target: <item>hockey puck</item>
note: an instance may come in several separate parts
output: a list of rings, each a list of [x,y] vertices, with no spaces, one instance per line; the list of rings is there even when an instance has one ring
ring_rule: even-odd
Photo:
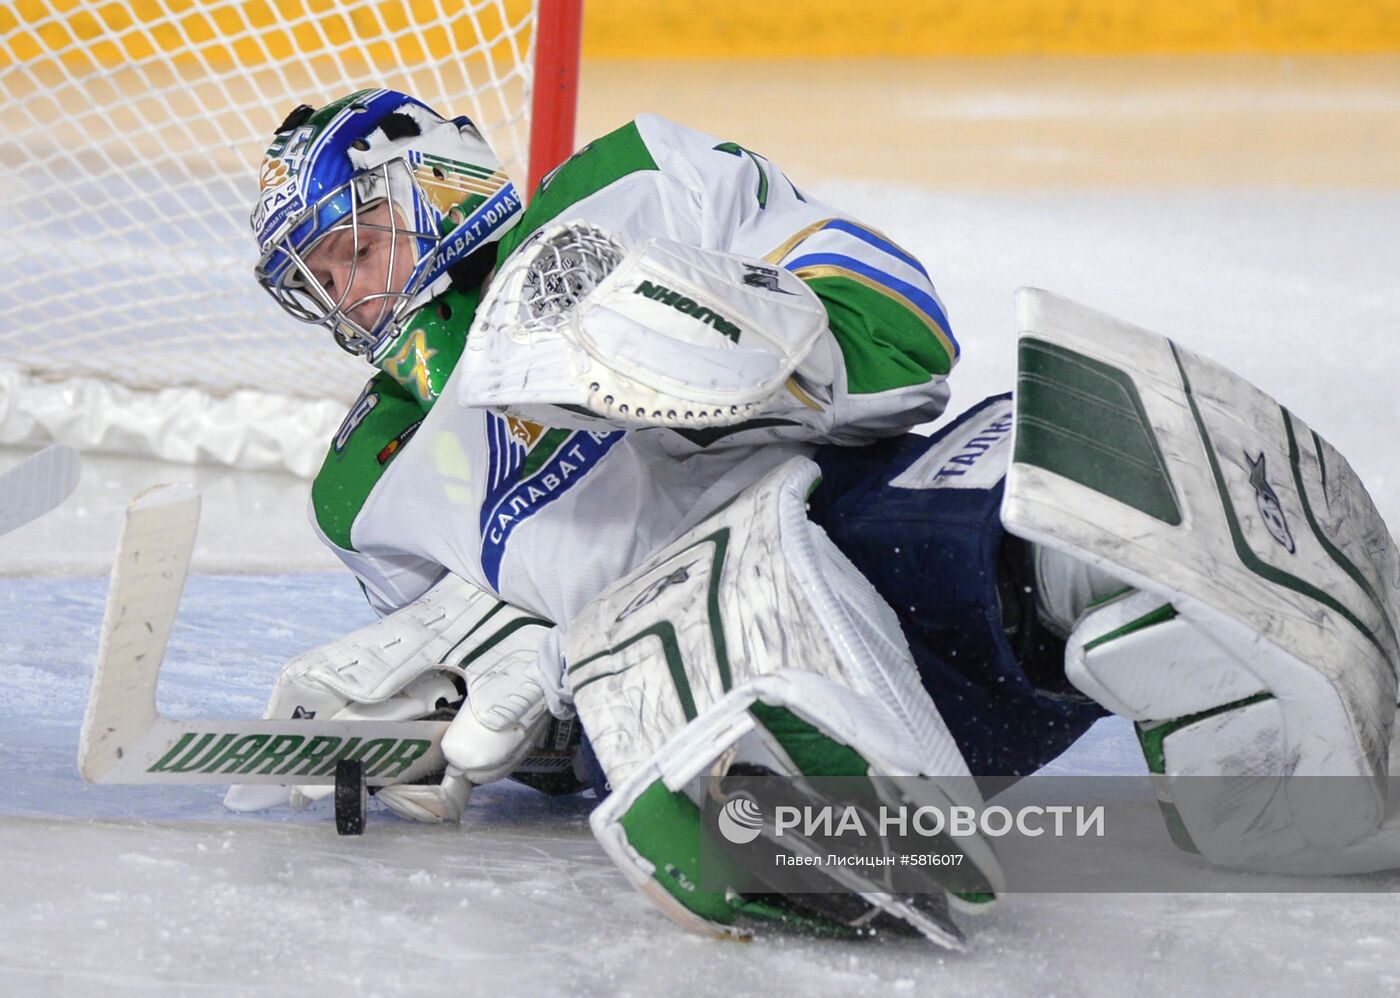
[[[360,835],[364,831],[368,796],[364,778],[364,762],[356,759],[342,759],[336,763],[334,800],[336,829],[339,835]]]

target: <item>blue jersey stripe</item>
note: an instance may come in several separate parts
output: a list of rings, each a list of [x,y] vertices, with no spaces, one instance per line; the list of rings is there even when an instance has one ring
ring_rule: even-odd
[[[508,481],[512,481],[525,456],[525,448],[510,435],[508,421],[495,413],[489,413],[487,422],[489,439],[489,466],[488,470],[490,481],[488,496],[495,496]]]
[[[948,336],[956,352],[961,350],[953,336],[947,318],[937,300],[928,292],[852,257],[833,253],[814,253],[799,257],[784,264],[785,268],[791,271],[810,266],[834,266],[848,270],[893,291],[906,299],[926,315]]]
[[[500,422],[501,418],[492,412],[487,419],[488,436],[489,474],[490,479],[488,495],[494,493],[501,481],[505,456],[509,453],[501,445]]]
[[[488,582],[498,593],[500,571],[508,541],[515,528],[568,491],[591,472],[624,436],[622,431],[603,433],[577,431],[565,440],[543,465],[527,479],[517,480],[525,455],[525,448],[512,438],[513,450],[519,456],[510,462],[510,479],[490,491],[481,507],[481,565]],[[506,420],[495,417],[505,427]]]
[[[822,230],[837,230],[852,236],[890,255],[918,272],[928,280],[929,276],[923,265],[914,257],[876,233],[843,219],[833,219],[824,226]]]

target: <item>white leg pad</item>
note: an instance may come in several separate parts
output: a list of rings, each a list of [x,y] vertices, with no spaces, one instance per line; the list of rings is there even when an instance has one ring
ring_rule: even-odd
[[[648,560],[639,570],[607,590],[578,616],[565,635],[565,656],[575,701],[603,769],[616,786],[670,741],[695,716],[753,677],[789,671],[822,677],[863,697],[886,723],[877,738],[887,739],[886,760],[904,772],[964,776],[969,773],[955,742],[922,684],[894,613],[823,532],[806,518],[804,500],[819,476],[815,463],[799,458],[785,464],[740,496],[733,504]]]
[[[821,530],[806,519],[805,498],[818,478],[815,463],[799,458],[786,463],[598,597],[576,618],[564,637],[573,700],[614,793],[591,818],[596,836],[629,877],[663,909],[690,927],[724,931],[681,900],[675,880],[662,880],[657,867],[675,867],[662,856],[643,857],[629,841],[621,819],[657,783],[699,805],[728,752],[782,774],[799,774],[774,737],[749,712],[756,702],[786,709],[826,739],[854,750],[869,766],[866,774],[881,791],[926,803],[951,802],[976,808],[982,803],[955,742],[922,684],[894,613]],[[1001,890],[1001,873],[991,849],[978,840],[963,849],[994,890]],[[868,900],[949,946],[952,938],[917,910],[893,911],[894,899]]]

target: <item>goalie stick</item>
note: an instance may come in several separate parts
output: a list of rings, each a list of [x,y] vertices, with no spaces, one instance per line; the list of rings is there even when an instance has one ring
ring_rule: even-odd
[[[332,785],[341,759],[362,761],[365,781],[370,787],[414,780],[444,768],[439,745],[447,721],[201,719],[177,720],[161,716],[155,702],[158,675],[188,569],[199,519],[200,497],[190,486],[158,486],[137,496],[130,504],[115,559],[92,684],[79,744],[78,769],[92,783],[269,784]]]
[[[53,445],[27,457],[19,464],[0,475],[0,536],[36,519],[60,505],[73,493],[79,481],[80,465],[78,452],[69,446]]]

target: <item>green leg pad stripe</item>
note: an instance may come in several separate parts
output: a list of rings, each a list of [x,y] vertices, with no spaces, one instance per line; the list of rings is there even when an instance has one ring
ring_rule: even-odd
[[[778,895],[750,898],[698,889],[701,840],[706,833],[701,812],[683,793],[671,793],[659,779],[644,791],[620,819],[630,845],[655,865],[653,879],[690,911],[714,923],[729,925],[739,921],[770,924],[808,934],[839,938],[860,937],[860,931],[793,909]],[[721,849],[706,849],[706,863],[723,862]],[[737,875],[727,879],[741,882]]]
[[[1200,850],[1195,844],[1188,831],[1175,805],[1170,802],[1159,799],[1158,803],[1172,841],[1177,848],[1186,852],[1199,854]]]
[[[1085,609],[1090,610],[1098,609],[1120,600],[1130,595],[1136,591],[1132,586],[1125,586],[1121,589],[1117,590],[1089,603]]]
[[[1166,738],[1184,728],[1214,716],[1274,698],[1272,693],[1263,692],[1220,706],[1150,726],[1138,722],[1135,726],[1150,772],[1161,775],[1165,773],[1164,744]]]
[[[659,779],[646,789],[621,817],[620,822],[632,847],[656,866],[652,877],[689,910],[704,918],[724,925],[733,924],[735,911],[721,893],[700,891],[698,887],[703,816],[694,803],[682,793],[671,793]]]
[[[870,769],[868,762],[851,748],[832,739],[785,708],[754,702],[749,711],[779,742],[802,774],[806,776],[866,776]]]
[[[756,702],[750,708],[750,712],[777,739],[804,776],[844,776],[865,777],[869,775],[870,765],[861,755],[849,747],[833,740],[787,709]],[[957,895],[969,903],[989,903],[997,900],[993,893],[969,891]],[[955,848],[953,842],[944,840],[947,847]]]
[[[1170,526],[1181,525],[1182,517],[1165,459],[1135,384],[1127,372],[1058,345],[1029,336],[1020,340],[1017,389],[1015,462],[1038,466],[1125,504]]]
[[[1274,698],[1272,693],[1262,692],[1250,697],[1176,719],[1149,726],[1141,723],[1135,724],[1135,729],[1150,772],[1157,775],[1165,775],[1165,741],[1170,735],[1198,722],[1220,714]],[[1196,853],[1200,851],[1192,839],[1178,810],[1172,802],[1159,798],[1158,803],[1173,843],[1180,849],[1187,852]]]
[[[1125,624],[1114,630],[1089,641],[1083,647],[1085,652],[1128,635],[1168,621],[1178,616],[1176,609],[1170,604],[1165,604]]]

